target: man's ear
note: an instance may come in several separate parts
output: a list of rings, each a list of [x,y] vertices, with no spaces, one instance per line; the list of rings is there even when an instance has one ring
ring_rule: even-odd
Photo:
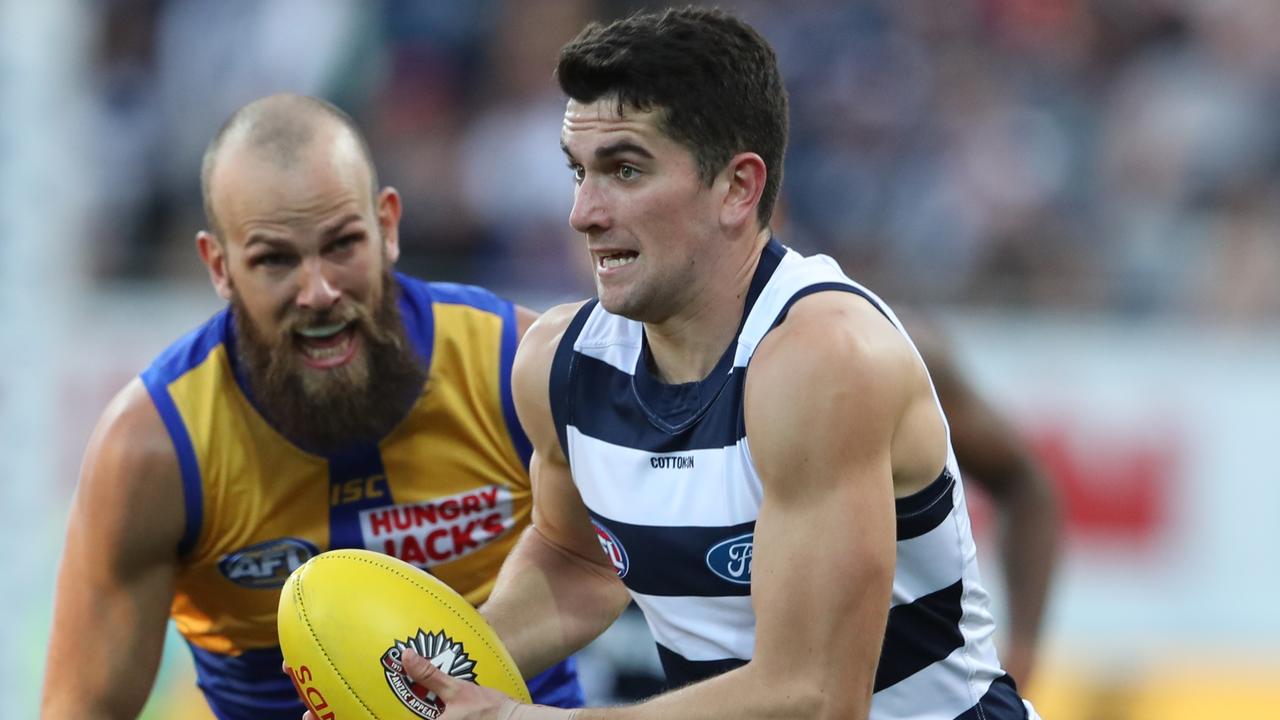
[[[381,190],[377,198],[377,212],[378,220],[384,245],[385,256],[389,263],[393,264],[398,260],[400,252],[398,230],[400,220],[402,212],[401,199],[397,191],[391,187],[386,187]]]
[[[721,176],[721,181],[727,183],[720,218],[721,224],[727,227],[735,227],[745,223],[756,221],[759,202],[764,189],[768,171],[762,158],[757,153],[745,152],[732,157]]]
[[[230,301],[232,296],[232,285],[227,269],[225,248],[211,232],[203,230],[197,233],[196,242],[198,252],[209,273],[212,284],[218,294],[223,300]]]

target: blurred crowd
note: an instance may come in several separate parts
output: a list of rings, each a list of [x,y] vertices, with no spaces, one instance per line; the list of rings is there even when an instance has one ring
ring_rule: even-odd
[[[1280,2],[1269,0],[744,0],[718,2],[752,22],[776,47],[791,95],[792,122],[778,235],[795,248],[832,254],[854,277],[895,303],[1009,306],[1145,316],[1158,314],[1243,324],[1280,321],[1280,110]],[[383,181],[405,195],[402,268],[430,278],[478,282],[523,298],[563,299],[590,292],[585,256],[567,224],[573,185],[557,142],[564,101],[551,75],[558,48],[590,19],[612,19],[655,4],[612,0],[112,0],[95,5],[93,159],[86,166],[98,190],[92,253],[93,273],[104,282],[198,277],[190,240],[203,222],[197,175],[204,144],[231,111],[249,99],[282,89],[324,96],[350,112],[369,135]]]

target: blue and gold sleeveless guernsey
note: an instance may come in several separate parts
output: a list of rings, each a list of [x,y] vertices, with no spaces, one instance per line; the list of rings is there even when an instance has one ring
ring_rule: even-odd
[[[339,548],[366,548],[393,555],[434,573],[477,605],[488,596],[503,560],[530,519],[529,444],[516,419],[510,385],[511,365],[518,339],[514,305],[480,288],[440,283],[427,283],[398,274],[399,306],[408,336],[430,369],[423,390],[405,418],[379,443],[328,457],[305,452],[278,433],[256,410],[234,367],[233,315],[226,309],[166,350],[141,376],[172,437],[181,470],[187,519],[171,615],[193,652],[200,686],[219,720],[297,719],[304,711],[290,680],[282,673],[275,618],[280,588],[290,571],[318,552]],[[538,702],[568,707],[584,704],[572,660],[530,680],[530,689]],[[389,647],[406,638],[386,638]]]
[[[846,291],[865,297],[901,331],[901,325],[882,301],[847,278],[829,257],[803,257],[772,239],[766,246],[749,291],[738,336],[706,380],[680,385],[663,385],[651,374],[642,324],[608,313],[594,301],[586,303],[569,325],[554,358],[550,384],[552,413],[576,484],[594,522],[601,543],[644,615],[655,639],[669,685],[677,686],[728,671],[751,659],[756,624],[750,598],[753,531],[764,492],[748,447],[743,414],[744,385],[752,354],[768,332],[782,322],[795,300],[818,291]],[[1028,714],[1011,680],[1000,667],[992,641],[993,623],[979,578],[963,491],[953,453],[949,449],[946,467],[930,487],[897,501],[897,564],[886,635],[875,681],[871,719],[1022,720]]]

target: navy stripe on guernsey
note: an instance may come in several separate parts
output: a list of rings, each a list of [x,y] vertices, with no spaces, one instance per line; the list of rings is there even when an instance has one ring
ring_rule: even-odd
[[[728,527],[652,527],[621,522],[592,513],[593,521],[607,528],[624,548],[643,548],[662,547],[663,563],[648,562],[651,553],[635,553],[643,559],[630,561],[625,580],[628,588],[634,592],[657,596],[750,596],[750,584],[732,582],[705,569],[705,560],[708,550],[727,538],[739,537],[753,533],[755,522],[751,521]],[[667,539],[678,534],[681,540],[678,544],[669,543]]]
[[[741,401],[747,374],[739,370],[731,373],[720,390],[721,394],[706,405],[701,420],[681,432],[673,432],[648,419],[644,407],[637,402],[610,403],[608,399],[631,396],[636,379],[623,373],[603,361],[587,356],[578,356],[575,381],[580,389],[575,406],[575,425],[589,429],[593,438],[616,445],[654,453],[666,453],[702,449],[717,449],[732,446],[746,436]]]
[[[578,350],[577,341],[585,324],[597,312],[598,299],[585,302],[570,323],[554,356],[549,388],[552,413],[563,451],[569,457],[566,427],[570,424],[592,428],[593,436],[613,444],[660,453],[682,450],[721,448],[733,445],[746,435],[741,400],[745,379],[744,364],[737,363],[733,345],[729,347],[705,380],[671,386],[657,381],[648,371],[645,360],[650,356],[644,335],[637,332],[632,340],[636,354],[622,367]],[[765,249],[746,295],[743,323],[787,251],[780,243],[771,240]],[[602,397],[620,400],[611,406],[601,402]]]
[[[883,645],[874,685],[875,692],[887,688],[945,658],[965,642],[958,626],[962,616],[961,596],[963,592],[962,581],[957,581],[952,585],[890,609]]]
[[[578,403],[573,402],[575,397],[570,390],[570,378],[576,379],[577,367],[584,356],[574,352],[574,341],[598,304],[598,299],[591,299],[581,306],[567,327],[562,340],[555,350],[549,381],[549,402],[561,448],[566,458],[570,457],[567,436],[567,418],[572,417]],[[584,402],[583,405],[590,405],[590,402]]]
[[[747,660],[733,658],[710,661],[691,661],[667,648],[660,643],[656,643],[659,659],[665,675],[667,689],[675,689],[700,679],[716,676],[745,665]]]
[[[989,689],[976,704],[953,720],[1027,720],[1028,713],[1011,677],[1005,674],[993,681]]]
[[[749,569],[743,582],[726,581],[726,561],[749,568],[755,523],[764,491],[751,459],[742,416],[746,371],[756,347],[801,298],[820,292],[841,291],[862,296],[906,336],[893,311],[869,291],[848,279],[833,261],[821,256],[805,258],[770,240],[753,280],[737,338],[708,377],[697,383],[664,387],[652,374],[642,325],[608,313],[594,301],[585,304],[570,322],[553,359],[549,390],[553,417],[578,490],[617,569],[650,626],[670,686],[675,687],[728,671],[749,661],[754,647],[755,618],[750,601]],[[962,482],[950,451],[945,468],[925,489],[897,501],[897,565],[885,639],[875,681],[871,720],[929,717],[933,719],[1023,720],[1027,712],[996,658],[987,595],[979,583]]]
[[[834,291],[850,292],[867,300],[874,308],[893,322],[893,318],[873,294],[860,287],[854,287],[838,282],[823,282],[805,287],[791,296],[777,316],[772,327],[777,327],[783,323],[794,304],[805,297],[821,292]]]
[[[898,541],[908,540],[923,535],[941,524],[950,514],[954,507],[953,486],[956,481],[949,468],[944,468],[940,475],[928,486],[910,496],[896,499],[895,506],[897,521],[896,537]]]

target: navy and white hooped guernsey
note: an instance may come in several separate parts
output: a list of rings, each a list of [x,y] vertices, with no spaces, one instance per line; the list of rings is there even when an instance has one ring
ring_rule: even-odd
[[[739,335],[704,381],[677,385],[662,384],[650,373],[642,324],[608,313],[594,300],[584,305],[569,325],[554,358],[550,381],[551,407],[561,443],[602,544],[643,613],[655,639],[670,687],[716,675],[746,663],[753,651],[755,624],[750,595],[753,531],[763,495],[744,428],[743,399],[746,371],[755,348],[798,299],[818,291],[846,291],[865,297],[901,331],[901,325],[883,301],[845,276],[833,260],[824,256],[804,257],[771,239],[765,249],[750,287]],[[897,501],[897,566],[886,635],[874,686],[871,720],[1023,720],[1029,713],[995,655],[988,595],[980,583],[963,489],[951,449],[944,471],[927,489]]]

